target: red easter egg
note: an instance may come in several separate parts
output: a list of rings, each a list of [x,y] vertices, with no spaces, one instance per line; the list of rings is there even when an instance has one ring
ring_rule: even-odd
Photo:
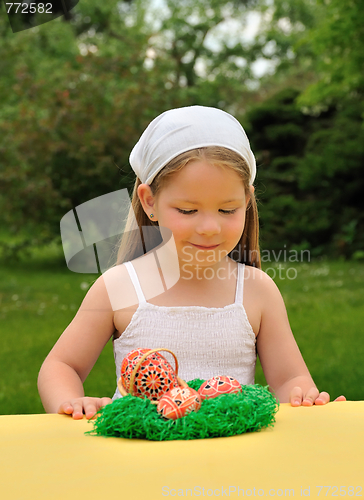
[[[178,382],[175,371],[165,357],[158,352],[154,352],[149,355],[142,363],[138,370],[134,380],[134,388],[133,395],[142,398],[147,398],[153,401],[157,401],[167,392],[174,387],[178,387]],[[124,359],[121,366],[121,382],[126,391],[129,392],[131,375],[136,365],[143,355],[151,349],[140,348],[130,352]]]
[[[199,389],[198,392],[202,400],[209,398],[214,398],[222,394],[235,393],[241,392],[241,385],[237,380],[232,377],[228,376],[216,376],[203,383]]]
[[[198,392],[189,387],[175,387],[166,393],[158,402],[157,411],[165,418],[174,420],[182,417],[194,411],[198,411],[201,406],[201,401]]]

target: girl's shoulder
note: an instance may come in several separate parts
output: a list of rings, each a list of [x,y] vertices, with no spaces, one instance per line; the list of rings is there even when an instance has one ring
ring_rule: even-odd
[[[136,291],[127,269],[125,263],[120,264],[110,268],[102,274],[95,283],[95,286],[99,280],[99,288],[106,292],[112,309],[115,311],[138,303],[138,299]]]
[[[104,279],[104,273],[92,283],[84,298],[80,307],[80,310],[111,310],[111,306],[108,291]]]
[[[260,269],[253,266],[246,265],[244,275],[244,288],[252,295],[259,298],[259,302],[263,302],[270,298],[281,297],[280,291],[274,281],[267,273]]]
[[[247,282],[256,282],[261,284],[264,286],[265,284],[273,281],[268,274],[261,269],[257,268],[258,267],[247,265],[246,263],[244,271],[244,280]]]
[[[131,261],[131,275],[125,263],[119,264],[107,270],[103,275],[103,281],[109,297],[113,311],[136,305],[139,303],[142,296],[146,299],[160,295],[165,291],[163,279],[167,282],[169,288],[175,284],[178,280],[179,275],[175,271],[167,275],[160,269],[153,253],[149,253],[137,258]],[[138,288],[139,298],[136,290]]]
[[[260,334],[262,325],[267,324],[271,326],[276,323],[277,318],[281,318],[286,315],[284,302],[281,294],[273,279],[266,273],[262,270],[251,266],[245,266],[244,281],[244,305],[256,335]]]
[[[86,294],[81,305],[80,309],[89,309],[116,310],[116,306],[121,304],[124,296],[132,297],[135,295],[134,303],[137,302],[137,296],[124,263],[122,264],[108,269],[93,282]]]

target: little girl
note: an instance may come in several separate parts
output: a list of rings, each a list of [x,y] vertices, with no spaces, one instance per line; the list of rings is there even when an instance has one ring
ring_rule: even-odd
[[[109,339],[113,337],[116,372],[119,378],[122,359],[133,349],[163,347],[174,351],[179,362],[179,376],[186,381],[196,378],[206,379],[218,375],[234,376],[241,384],[253,384],[256,358],[258,352],[267,382],[278,400],[296,406],[328,403],[331,397],[316,388],[292,334],[281,294],[272,279],[261,270],[258,240],[258,217],[253,185],[256,171],[255,159],[244,130],[236,119],[222,110],[194,105],[165,112],[151,122],[130,154],[130,163],[137,176],[128,221],[128,230],[122,238],[116,265],[101,276],[89,290],[74,319],[64,332],[42,365],[37,383],[45,411],[71,414],[75,418],[92,417],[100,407],[113,401],[109,398],[84,397],[83,383]],[[142,231],[147,252],[140,250],[140,232],[131,229],[135,220]],[[159,241],[153,241],[153,235],[159,235]],[[113,399],[121,397],[117,389]],[[346,397],[341,396],[337,400],[344,401]]]

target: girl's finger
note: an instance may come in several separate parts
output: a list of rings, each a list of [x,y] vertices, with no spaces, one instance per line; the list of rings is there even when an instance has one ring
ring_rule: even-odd
[[[95,398],[88,401],[85,405],[85,414],[87,418],[91,418],[94,417],[98,410],[104,406],[113,402],[112,401],[111,399],[107,397],[103,397],[105,398]]]
[[[83,417],[83,404],[76,401],[73,404],[73,411],[72,415],[73,419],[82,419]]]
[[[60,407],[58,411],[58,414],[72,414],[73,410],[73,407],[70,402],[64,402]]]
[[[346,397],[342,395],[338,397],[333,401],[335,402],[346,401]]]
[[[97,399],[95,398],[85,398],[83,401],[83,413],[85,414],[86,418],[92,418],[95,414],[97,411]]]
[[[322,405],[326,404],[330,401],[330,397],[328,393],[326,392],[321,392],[316,399],[315,402],[316,405]]]
[[[112,399],[107,397],[103,397],[102,399],[101,397],[101,406],[99,407],[102,407],[112,403]]]
[[[91,407],[86,410],[85,411],[85,415],[87,419],[91,419],[96,416],[97,411],[98,411],[96,407]]]
[[[290,393],[290,402],[292,406],[300,406],[302,402],[303,393],[301,388],[297,386],[292,389]]]
[[[312,406],[315,402],[319,396],[319,392],[317,388],[316,387],[312,387],[312,388],[308,390],[306,394],[304,395],[302,403],[303,406]],[[323,394],[325,393],[320,393]],[[323,404],[325,403],[320,403]]]

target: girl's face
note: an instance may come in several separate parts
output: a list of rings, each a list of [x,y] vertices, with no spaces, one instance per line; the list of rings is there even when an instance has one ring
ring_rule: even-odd
[[[249,199],[245,194],[243,182],[237,173],[231,169],[214,166],[205,160],[189,162],[181,171],[177,172],[155,199],[151,194],[150,187],[144,184],[139,186],[138,193],[147,215],[154,214],[153,220],[158,220],[159,226],[168,228],[173,234],[181,265],[187,264],[204,266],[212,266],[223,259],[239,242],[244,228],[246,207]]]

